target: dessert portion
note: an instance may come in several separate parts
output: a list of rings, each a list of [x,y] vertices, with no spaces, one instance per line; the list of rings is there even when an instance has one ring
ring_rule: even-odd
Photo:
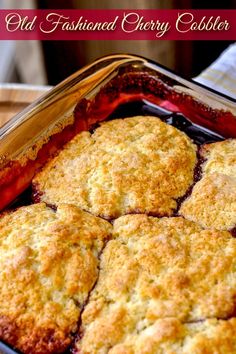
[[[164,319],[159,319],[151,326],[135,333],[136,334],[126,335],[125,340],[104,351],[103,349],[99,350],[90,350],[83,349],[78,353],[85,354],[105,353],[114,354],[189,354],[218,353],[231,354],[236,352],[236,340],[235,336],[236,326],[236,319],[224,320],[211,319],[195,323],[181,323],[177,318],[166,318]],[[101,337],[104,338],[105,334]]]
[[[184,133],[155,117],[139,116],[130,118],[113,120],[103,123],[93,133],[87,132],[80,133],[66,145],[63,150],[42,169],[33,180],[33,185],[37,199],[53,205],[64,202],[74,204],[96,215],[109,219],[115,218],[128,213],[145,213],[157,216],[171,216],[177,207],[176,200],[184,195],[192,184],[194,176],[194,170],[196,163],[196,147]]]
[[[218,337],[224,322],[219,321],[213,326],[208,326],[208,319],[225,320],[235,315],[236,305],[236,241],[228,231],[204,230],[196,224],[180,217],[164,218],[159,219],[142,215],[126,215],[114,221],[112,238],[106,246],[101,257],[100,270],[98,281],[90,296],[89,301],[82,314],[82,321],[79,338],[76,345],[79,354],[112,353],[166,353],[165,348],[173,349],[183,345],[182,337],[193,336],[192,343],[185,342],[187,348],[206,336],[206,341],[220,342],[227,333],[223,333]],[[174,318],[175,323],[197,322],[195,331],[188,333],[188,325],[177,325],[180,329],[171,335],[170,343],[164,343],[162,348],[162,340],[165,342],[169,340],[160,328],[171,319]],[[235,346],[235,340],[231,338],[231,343]]]
[[[73,349],[73,353],[86,354],[102,354],[213,353],[236,353],[236,318],[236,240],[229,232],[236,226],[236,139],[202,145],[200,151],[201,161],[197,160],[197,147],[185,133],[155,117],[149,116],[137,116],[104,122],[92,132],[85,131],[78,134],[52,159],[42,169],[33,180],[34,200],[41,203],[21,208],[11,213],[4,213],[0,220],[0,339],[25,354],[57,354]],[[195,166],[201,162],[202,174],[199,181],[194,180]],[[114,220],[113,225],[96,216]],[[179,206],[180,202],[191,192],[190,196]],[[178,209],[181,216],[175,217]]]
[[[201,148],[201,155],[204,160],[202,167],[202,177],[199,182],[196,183],[190,196],[182,205],[179,213],[188,219],[196,222],[205,228],[215,228],[219,230],[232,230],[236,225],[236,153],[236,139],[233,139],[205,145]]]
[[[1,216],[0,222],[0,339],[24,353],[31,354],[63,353],[72,341],[72,334],[76,332],[80,314],[88,295],[98,277],[98,261],[99,255],[111,231],[111,225],[107,222],[91,215],[71,205],[59,205],[56,211],[41,203],[21,208],[13,212]]]

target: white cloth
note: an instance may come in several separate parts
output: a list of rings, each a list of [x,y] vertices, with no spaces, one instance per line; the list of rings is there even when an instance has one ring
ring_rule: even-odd
[[[215,62],[214,62],[197,77],[194,80],[211,88],[232,97],[232,98],[236,99],[236,43],[231,45],[219,56]]]

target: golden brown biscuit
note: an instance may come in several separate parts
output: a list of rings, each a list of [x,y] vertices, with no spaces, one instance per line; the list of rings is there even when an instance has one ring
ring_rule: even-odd
[[[201,156],[206,160],[203,166],[203,174],[210,174],[215,173],[222,174],[236,178],[236,139],[230,139],[225,141],[209,144],[204,145],[201,150]]]
[[[194,169],[196,162],[196,147],[184,133],[154,117],[132,117],[134,118],[118,119],[103,123],[93,134],[82,132],[66,145],[56,158],[52,159],[35,178],[33,182],[34,187],[38,192],[42,201],[52,204],[64,202],[72,203],[94,214],[107,218],[115,218],[126,213],[147,213],[153,215],[171,215],[177,206],[176,199],[184,195],[193,182]]]
[[[126,215],[114,221],[113,239],[108,242],[101,258],[99,279],[82,314],[81,340],[77,342],[77,348],[80,354],[113,353],[113,347],[126,345],[133,337],[135,343],[141,343],[143,334],[152,333],[152,327],[158,325],[160,319],[174,317],[183,322],[188,321],[199,321],[210,318],[226,319],[235,314],[236,306],[236,240],[227,232],[203,230],[196,224],[181,218],[165,218],[159,219],[142,215]],[[145,351],[140,344],[140,348],[114,351],[114,353],[158,353],[162,351],[155,350]]]
[[[215,228],[219,230],[230,230],[234,228],[236,224],[236,178],[233,178],[226,175],[214,173],[214,174],[205,175],[194,187],[191,195],[182,205],[179,213],[188,219],[199,223],[202,227],[209,228]]]
[[[203,174],[202,178],[194,187],[191,195],[182,205],[180,209],[180,215],[182,215],[188,219],[199,223],[202,227],[209,228],[215,228],[219,230],[230,230],[234,228],[236,224],[236,139],[204,145],[201,150],[201,154],[205,161],[202,166]]]
[[[234,318],[226,321],[214,319],[204,321],[196,323],[189,323],[183,324],[177,319],[173,318],[159,319],[150,327],[144,328],[135,334],[126,337],[125,341],[114,346],[106,351],[82,351],[81,354],[97,354],[101,353],[118,354],[214,354],[229,354],[236,353],[236,339],[235,335],[236,327],[236,319]]]
[[[4,214],[0,220],[0,338],[23,352],[35,354],[62,353],[70,343],[72,333],[76,331],[80,312],[87,298],[89,292],[97,279],[98,271],[98,257],[110,232],[110,224],[83,211],[74,206],[66,205],[60,205],[56,212],[47,207],[42,203],[21,208],[10,214]]]

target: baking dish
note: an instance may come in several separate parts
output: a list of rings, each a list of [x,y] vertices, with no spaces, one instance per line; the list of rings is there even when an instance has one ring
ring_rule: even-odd
[[[113,55],[105,57],[82,69],[60,84],[16,116],[0,129],[0,156],[1,176],[0,185],[1,197],[0,206],[2,210],[28,187],[36,170],[66,142],[81,130],[91,130],[102,120],[139,114],[153,114],[159,116],[168,123],[172,124],[184,131],[199,144],[236,136],[236,106],[234,100],[206,88],[189,80],[185,80],[167,69],[147,59],[131,55]],[[0,343],[0,350],[4,353],[11,353],[15,352]],[[20,202],[27,203],[24,196]]]

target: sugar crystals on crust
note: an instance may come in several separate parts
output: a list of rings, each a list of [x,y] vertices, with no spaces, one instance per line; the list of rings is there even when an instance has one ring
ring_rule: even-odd
[[[177,206],[176,199],[184,195],[193,182],[194,169],[196,162],[196,147],[184,133],[154,117],[134,117],[130,118],[113,120],[104,123],[92,134],[86,131],[79,134],[65,146],[58,156],[50,161],[35,178],[33,182],[34,188],[42,201],[55,205],[62,202],[72,203],[94,214],[107,218],[115,218],[126,213],[147,213],[153,215],[171,215]]]
[[[132,346],[145,342],[148,333],[152,333],[152,329],[156,327],[161,319],[175,318],[182,322],[203,321],[210,318],[226,319],[235,314],[236,306],[236,240],[226,231],[203,230],[196,224],[181,218],[165,218],[159,219],[142,215],[130,215],[119,218],[114,222],[113,237],[106,246],[101,259],[99,279],[90,297],[89,301],[82,315],[81,339],[77,343],[78,352],[82,354],[114,353],[127,353],[163,353],[159,350],[147,351],[138,347],[134,350]],[[116,346],[124,346],[132,341],[131,350],[114,351]]]
[[[98,257],[110,232],[110,223],[82,211],[75,206],[65,205],[60,205],[55,212],[42,203],[21,208],[14,212],[2,216],[0,222],[0,339],[23,352],[35,354],[63,353],[71,341],[71,335],[76,331],[80,312],[89,293],[97,278],[98,272]]]
[[[203,172],[203,177],[194,187],[191,195],[182,205],[180,209],[180,214],[189,219],[198,223],[205,228],[215,228],[221,230],[232,230],[236,225],[236,139],[231,139],[220,142],[204,145],[201,150],[201,155],[205,161],[202,166]]]

